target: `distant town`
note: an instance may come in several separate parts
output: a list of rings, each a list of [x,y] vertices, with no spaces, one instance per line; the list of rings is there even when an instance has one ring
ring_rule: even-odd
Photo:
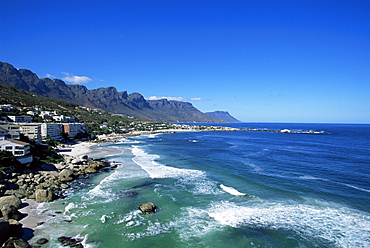
[[[149,133],[158,133],[182,131],[235,131],[239,129],[213,126],[188,125],[165,123],[158,123],[136,120],[132,117],[125,118],[132,121],[114,123],[108,122],[101,124],[79,123],[75,117],[63,115],[58,110],[45,110],[42,108],[18,107],[11,104],[0,105],[2,115],[0,121],[0,150],[10,151],[21,164],[30,163],[33,161],[30,143],[36,144],[46,144],[50,141],[65,142],[73,140],[82,140],[84,141],[93,139],[97,140],[106,141],[118,136],[137,135]],[[83,107],[79,107],[89,111],[101,111],[97,109],[90,109]],[[29,143],[24,141],[25,140],[31,141]]]

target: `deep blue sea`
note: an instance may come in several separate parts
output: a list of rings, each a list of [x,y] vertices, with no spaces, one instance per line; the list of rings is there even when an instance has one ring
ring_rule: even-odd
[[[50,238],[49,247],[59,247],[56,237],[64,235],[83,238],[85,247],[213,247],[300,247],[370,247],[370,125],[340,124],[301,124],[239,123],[225,126],[279,130],[286,129],[294,130],[294,133],[281,133],[242,131],[232,132],[179,132],[171,134],[144,135],[126,138],[117,143],[104,144],[94,149],[112,149],[108,159],[120,163],[117,169],[75,183],[67,198],[41,205],[39,211],[50,212],[48,222],[36,229],[34,240],[41,237]],[[153,215],[142,215],[136,206],[146,202],[152,202],[159,208]],[[324,131],[310,135],[306,130]],[[63,211],[58,215],[50,213]]]

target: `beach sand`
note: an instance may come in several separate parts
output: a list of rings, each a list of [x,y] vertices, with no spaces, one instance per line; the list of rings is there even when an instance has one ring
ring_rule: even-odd
[[[89,142],[79,142],[75,144],[68,144],[63,147],[63,148],[58,150],[58,153],[62,155],[67,155],[75,157],[81,156],[89,153],[93,151],[92,150],[91,147],[96,145],[99,143]]]
[[[23,223],[23,228],[28,228],[33,229],[39,225],[37,224],[43,221],[37,213],[37,209],[40,204],[33,200],[29,199],[23,199],[22,201],[22,205],[24,205],[24,207],[19,209],[19,210],[21,213],[26,215],[26,217],[19,221],[22,225]]]

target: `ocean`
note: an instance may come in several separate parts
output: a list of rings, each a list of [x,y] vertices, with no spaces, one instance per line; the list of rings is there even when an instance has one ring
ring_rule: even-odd
[[[162,248],[185,247],[300,247],[370,247],[370,125],[344,124],[309,124],[240,123],[225,125],[230,127],[279,130],[288,128],[292,133],[257,132],[249,131],[221,132],[180,132],[169,134],[152,134],[125,138],[116,143],[107,143],[93,148],[112,151],[106,158],[119,164],[117,169],[74,182],[67,198],[40,205],[38,211],[48,219],[46,223],[36,228],[31,243],[42,237],[49,239],[48,247],[64,247],[56,241],[59,236],[70,236],[82,239],[85,247],[158,247]],[[145,202],[153,202],[157,207],[157,212],[151,215],[143,215],[136,207]],[[322,131],[308,134],[308,130]]]

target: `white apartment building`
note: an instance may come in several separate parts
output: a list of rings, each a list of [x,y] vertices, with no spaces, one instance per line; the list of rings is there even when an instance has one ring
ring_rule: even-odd
[[[19,161],[23,164],[24,163],[29,163],[33,161],[33,157],[30,153],[30,144],[16,140],[10,139],[6,139],[8,140],[1,140],[0,143],[0,150],[4,150],[12,152],[12,153],[16,158]]]
[[[77,120],[73,117],[71,117],[63,115],[59,115],[55,116],[52,116],[52,119],[59,122],[73,122]]]
[[[68,133],[69,137],[75,137],[78,133],[82,133],[85,132],[86,128],[86,125],[82,123],[67,123],[63,124],[63,132]]]
[[[42,139],[50,138],[53,139],[60,139],[61,137],[62,130],[63,127],[61,123],[42,123],[41,126],[41,133]]]
[[[1,127],[8,131],[8,132],[11,137],[11,139],[20,139],[20,126],[18,124],[14,124],[4,123],[6,124],[1,124],[0,127]]]
[[[42,141],[41,128],[41,123],[21,123],[19,124],[20,128],[20,132],[31,140],[33,140],[38,143],[41,143]]]

